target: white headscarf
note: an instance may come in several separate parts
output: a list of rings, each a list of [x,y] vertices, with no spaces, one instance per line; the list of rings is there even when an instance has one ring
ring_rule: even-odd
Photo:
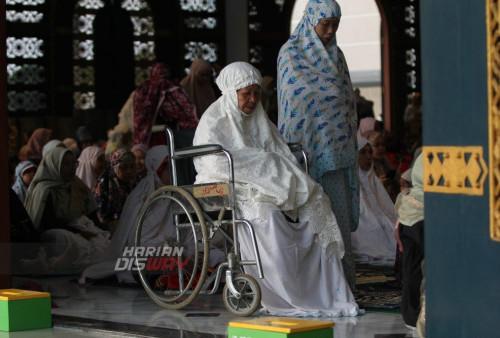
[[[396,241],[393,234],[397,216],[394,206],[391,199],[383,185],[372,168],[366,171],[359,168],[360,186],[360,214],[358,230],[352,234],[352,244],[354,252],[358,261],[363,257],[363,263],[372,264],[390,264],[394,263],[396,248]],[[358,151],[370,143],[366,138],[359,135],[357,136],[358,144]]]
[[[298,216],[301,221],[309,221],[310,230],[318,235],[318,240],[330,253],[335,252],[342,256],[344,251],[342,239],[335,217],[330,207],[330,203],[320,186],[313,181],[302,169],[275,127],[269,120],[259,101],[252,114],[246,114],[238,108],[237,90],[241,89],[253,84],[261,84],[261,76],[259,71],[246,62],[236,62],[224,67],[216,81],[223,95],[208,108],[202,117],[195,134],[193,145],[219,144],[231,152],[234,162],[237,202],[243,217],[250,220],[268,220],[270,210],[282,210],[292,218]],[[197,172],[196,183],[206,183],[228,180],[227,162],[223,156],[211,155],[195,158],[195,165]]]
[[[79,158],[78,159],[79,163],[76,172],[76,176],[78,176],[90,189],[94,188],[98,178],[95,174],[94,168],[98,157],[104,154],[103,150],[96,146],[89,146],[84,148]]]
[[[280,50],[278,60],[278,129],[287,141],[300,143],[309,154],[310,170],[311,176],[316,179],[320,178],[328,171],[355,166],[357,157],[356,144],[357,115],[354,94],[346,61],[342,52],[337,45],[335,36],[325,47],[315,31],[315,27],[323,18],[341,18],[340,6],[333,0],[309,0],[301,20],[292,34]]]

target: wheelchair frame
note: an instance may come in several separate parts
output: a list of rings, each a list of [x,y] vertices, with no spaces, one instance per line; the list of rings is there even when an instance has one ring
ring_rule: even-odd
[[[260,306],[261,294],[259,285],[253,277],[241,272],[244,265],[256,265],[259,277],[264,278],[254,229],[250,222],[236,217],[234,190],[234,170],[231,153],[219,145],[207,145],[190,147],[176,150],[172,130],[164,126],[153,126],[153,132],[166,132],[170,158],[169,164],[172,184],[161,188],[152,193],[144,203],[139,214],[135,240],[136,249],[141,246],[142,229],[148,209],[161,199],[168,199],[173,205],[176,244],[182,243],[181,231],[188,231],[193,238],[195,255],[186,259],[184,267],[178,257],[175,273],[170,270],[168,277],[153,275],[154,279],[153,284],[146,268],[137,269],[141,283],[152,300],[166,309],[179,309],[185,307],[199,294],[214,294],[218,289],[223,271],[225,269],[225,284],[223,292],[224,303],[229,312],[237,316],[249,316]],[[177,161],[212,154],[224,154],[228,162],[229,180],[225,182],[217,182],[201,185],[177,186]],[[232,243],[232,251],[226,252],[227,260],[218,264],[214,273],[207,279],[208,260],[210,253],[210,242],[217,232],[221,232],[225,240],[225,246]],[[251,236],[253,248],[254,260],[241,260],[238,244],[238,227],[245,224]],[[224,203],[220,206],[215,205],[214,210],[204,210],[205,202],[214,198]],[[211,188],[208,196],[199,195],[199,191],[208,186],[209,188],[220,187],[215,194]],[[207,214],[211,211],[219,211],[218,217],[214,220]],[[229,220],[223,218],[226,211],[230,211],[231,216]],[[141,257],[137,249],[134,254],[137,263]],[[232,238],[225,230],[232,225]],[[164,243],[162,247],[169,246],[169,243]],[[166,279],[168,283],[163,283],[161,279]],[[200,242],[203,247],[198,249]]]

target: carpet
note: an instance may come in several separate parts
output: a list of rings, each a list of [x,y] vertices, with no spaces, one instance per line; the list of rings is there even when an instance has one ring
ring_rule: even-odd
[[[356,284],[357,289],[354,295],[358,305],[366,310],[390,312],[399,312],[401,303],[401,287],[396,278],[393,267],[363,266],[357,267]]]

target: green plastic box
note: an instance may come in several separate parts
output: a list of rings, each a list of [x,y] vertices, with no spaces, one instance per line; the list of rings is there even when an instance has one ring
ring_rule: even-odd
[[[254,319],[229,323],[228,332],[228,338],[333,338],[333,332],[334,322],[304,320],[300,319],[279,317],[263,317]]]
[[[0,292],[0,331],[6,331],[6,332],[27,330],[49,328],[52,326],[51,313],[51,300],[50,293],[15,289],[2,289]]]

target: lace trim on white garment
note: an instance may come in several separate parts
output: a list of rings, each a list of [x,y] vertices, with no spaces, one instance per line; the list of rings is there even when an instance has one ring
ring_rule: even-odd
[[[303,206],[299,207],[297,215],[301,222],[308,222],[308,229],[315,235],[315,242],[320,244],[326,251],[327,258],[334,254],[341,258],[344,256],[344,245],[339,227],[335,216],[331,208],[329,200],[320,186],[316,185],[314,191],[307,202]],[[239,195],[237,198],[237,208],[243,218],[250,220],[256,220],[261,222],[265,222],[269,221],[269,216],[272,211],[277,209],[276,205],[269,201],[264,202],[250,199],[246,196]],[[286,210],[281,210],[288,215],[291,214]]]

